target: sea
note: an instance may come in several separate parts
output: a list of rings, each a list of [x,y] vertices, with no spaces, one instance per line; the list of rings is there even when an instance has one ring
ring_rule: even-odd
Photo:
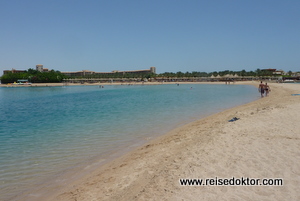
[[[9,200],[25,192],[29,192],[42,185],[49,185],[56,182],[66,182],[70,179],[75,179],[84,174],[97,168],[106,162],[131,150],[154,138],[162,135],[173,129],[207,116],[235,106],[244,104],[260,98],[260,95],[255,87],[246,85],[172,84],[165,84],[161,85],[107,85],[103,87],[97,85],[87,86],[30,87],[0,87],[0,200]]]

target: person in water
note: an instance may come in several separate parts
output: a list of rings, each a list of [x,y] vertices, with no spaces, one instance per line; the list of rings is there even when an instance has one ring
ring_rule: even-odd
[[[259,83],[259,88],[258,89],[261,94],[261,97],[264,97],[264,92],[265,86],[262,82],[262,80],[260,84]]]
[[[266,82],[264,86],[265,96],[268,96],[268,94],[271,90],[269,86],[269,84],[268,86]]]

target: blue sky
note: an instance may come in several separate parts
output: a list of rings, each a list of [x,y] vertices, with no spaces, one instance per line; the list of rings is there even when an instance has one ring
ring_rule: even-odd
[[[45,68],[66,71],[90,70],[100,72],[109,72],[113,70],[132,70],[147,69],[154,65],[157,69],[157,73],[183,71],[202,71],[207,72],[229,70],[253,70],[267,68],[272,68],[295,71],[300,71],[300,0],[294,0],[183,0],[41,0],[0,0],[0,76],[3,70],[35,68],[35,64],[43,64]]]

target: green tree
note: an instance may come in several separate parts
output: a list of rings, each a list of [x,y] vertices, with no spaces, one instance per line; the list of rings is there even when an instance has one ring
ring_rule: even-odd
[[[260,68],[256,69],[255,74],[256,72],[256,76],[262,76],[262,73],[260,69],[258,69]]]
[[[242,70],[240,74],[242,75],[240,76],[246,76],[247,74],[245,70]]]
[[[58,71],[50,70],[52,71],[46,72],[40,72],[33,69],[29,69],[24,73],[14,73],[10,72],[10,73],[4,75],[0,78],[2,83],[6,84],[7,83],[12,83],[17,82],[18,79],[28,79],[30,82],[35,83],[51,83],[60,82],[64,79],[68,77]]]

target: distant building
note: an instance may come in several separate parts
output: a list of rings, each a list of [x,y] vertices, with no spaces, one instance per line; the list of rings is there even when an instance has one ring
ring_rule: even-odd
[[[36,66],[36,70],[40,72],[43,72],[43,65],[41,64],[37,64]]]
[[[3,75],[10,73],[23,73],[27,71],[23,70],[17,70],[13,68],[11,69],[13,70],[5,70],[3,71]]]
[[[25,70],[17,70],[13,68],[11,69],[13,70],[5,70],[3,71],[3,75],[10,73],[23,73],[27,71]],[[48,68],[43,68],[43,65],[42,64],[38,64],[37,66],[36,64],[36,70],[40,72],[47,72],[49,71]]]
[[[150,69],[151,73],[157,74],[156,73],[156,67],[150,67]]]
[[[70,77],[82,77],[90,75],[111,75],[116,73],[127,74],[147,74],[152,73],[156,74],[156,68],[154,67],[150,67],[150,69],[142,70],[124,71],[119,71],[115,70],[111,72],[97,72],[93,71],[85,70],[74,72],[61,72],[61,73]],[[3,73],[4,75],[10,73],[22,73],[27,71],[25,70],[19,70],[13,69],[11,70],[4,70]],[[37,64],[36,66],[36,70],[40,72],[47,72],[49,71],[48,68],[44,68],[42,64]]]
[[[70,77],[83,77],[89,75],[111,75],[116,73],[129,74],[141,74],[156,73],[156,68],[154,67],[150,67],[150,69],[143,70],[125,71],[121,71],[115,70],[111,72],[97,72],[86,70],[79,71],[75,72],[60,72],[63,74]]]
[[[282,70],[275,70],[277,71],[273,72],[273,74],[278,75],[285,75],[285,72]]]
[[[265,72],[269,72],[273,74],[274,75],[283,75],[286,73],[282,70],[273,69],[269,68],[270,69],[262,69],[261,71]]]
[[[83,77],[87,75],[97,74],[95,73],[97,72],[86,70],[81,70],[83,71],[71,72],[60,72],[63,74],[67,76],[74,77]]]
[[[293,71],[292,76],[300,77],[300,72],[294,72]]]
[[[273,69],[269,68],[270,69],[262,69],[260,70],[266,72],[270,72],[274,73],[276,70],[277,69]]]

